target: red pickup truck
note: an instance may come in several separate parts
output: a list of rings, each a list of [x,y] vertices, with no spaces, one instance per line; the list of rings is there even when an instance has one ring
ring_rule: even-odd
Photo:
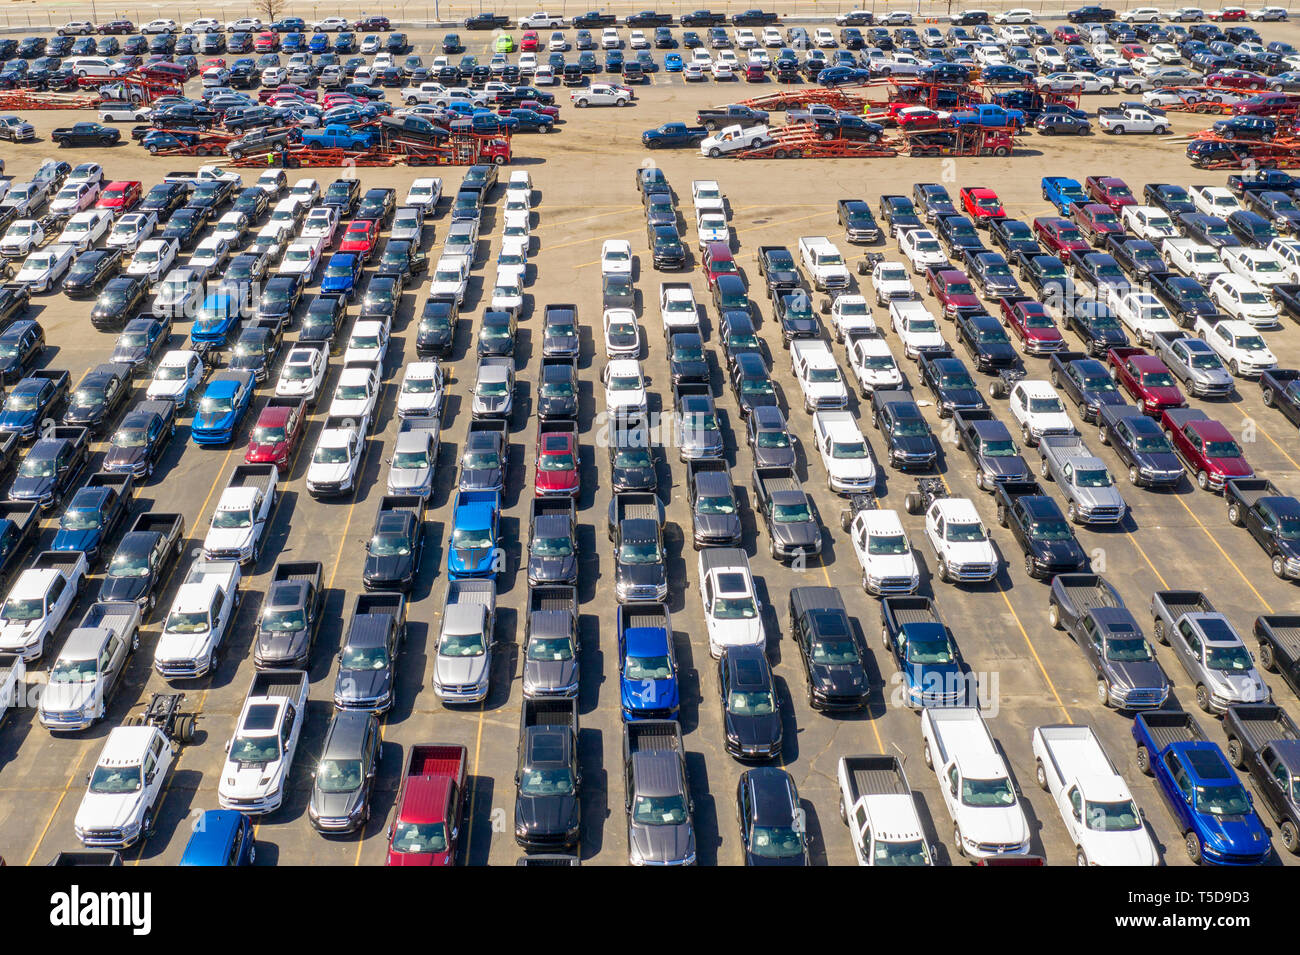
[[[386,864],[392,866],[423,866],[450,865],[454,863],[464,811],[467,753],[466,746],[450,744],[427,744],[411,746],[396,802],[395,818],[388,830],[388,854]]]
[[[304,432],[306,417],[304,400],[297,398],[272,397],[262,409],[251,432],[245,456],[245,463],[273,463],[281,480],[287,475],[296,448]]]
[[[268,103],[276,96],[291,96],[302,99],[311,103],[317,103],[321,94],[317,90],[309,89],[293,84],[282,84],[274,88],[264,88],[258,91],[258,100],[262,103]]]
[[[1071,217],[1083,235],[1095,246],[1104,247],[1108,235],[1123,235],[1125,230],[1116,213],[1110,206],[1102,203],[1075,203],[1071,208]]]
[[[1065,350],[1066,343],[1056,323],[1043,304],[1032,298],[1019,296],[1008,296],[1000,299],[1001,315],[1028,354],[1033,355],[1049,354]]]
[[[1139,347],[1116,347],[1107,351],[1107,361],[1112,370],[1112,376],[1117,382],[1139,405],[1144,414],[1157,418],[1165,409],[1185,407],[1186,401],[1172,374],[1162,360]]]
[[[974,222],[977,228],[987,228],[992,220],[1006,216],[1002,203],[995,191],[986,187],[963,187],[959,193],[960,204],[964,211]]]
[[[1077,250],[1086,251],[1092,248],[1078,228],[1071,220],[1060,217],[1038,217],[1033,220],[1032,225],[1035,236],[1046,251],[1060,258],[1063,262],[1069,259],[1069,252]]]
[[[1217,492],[1222,491],[1226,480],[1253,477],[1254,473],[1241,449],[1225,426],[1207,416],[1198,409],[1184,408],[1168,408],[1160,415],[1161,424],[1178,457],[1202,489]]]
[[[981,308],[980,299],[974,290],[966,273],[959,269],[931,267],[926,272],[930,292],[942,304],[944,315],[949,318],[954,318],[962,308]]]
[[[1084,187],[1086,192],[1097,202],[1108,206],[1117,213],[1125,206],[1137,205],[1138,203],[1131,190],[1123,180],[1117,177],[1097,176],[1090,176],[1085,179]]]

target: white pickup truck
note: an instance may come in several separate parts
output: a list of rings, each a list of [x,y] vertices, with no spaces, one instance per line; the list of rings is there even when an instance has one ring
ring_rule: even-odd
[[[926,514],[924,527],[925,535],[936,555],[936,576],[943,582],[987,582],[996,578],[1000,565],[1000,557],[995,549],[972,501],[965,498],[940,498],[932,503]]]
[[[802,392],[805,411],[811,413],[821,410],[845,409],[848,405],[848,391],[842,374],[829,345],[821,339],[796,339],[791,344],[791,370]]]
[[[1009,394],[1009,404],[1012,414],[1020,428],[1023,442],[1029,446],[1035,446],[1044,435],[1075,435],[1077,431],[1059,395],[1048,381],[1027,379],[1016,383]]]
[[[274,464],[245,464],[236,467],[218,501],[204,543],[204,557],[209,560],[233,560],[243,565],[257,560],[265,540],[265,531],[277,496],[277,470]]]
[[[865,439],[851,411],[819,411],[813,414],[814,438],[826,470],[828,487],[834,492],[844,494],[869,493],[875,488],[877,477],[876,467]]]
[[[1137,866],[1159,865],[1159,856],[1139,810],[1127,786],[1089,727],[1074,725],[1050,725],[1036,728],[1032,735],[1032,748],[1036,761],[1036,778],[1041,788],[1050,793],[1076,849],[1078,865]]]
[[[873,596],[910,595],[919,587],[919,572],[915,557],[897,512],[893,510],[881,510],[870,508],[858,511],[849,524],[848,530],[853,548],[862,570],[862,585],[865,592]]]
[[[762,606],[757,596],[747,554],[743,549],[708,547],[700,551],[698,561],[699,591],[705,616],[711,657],[717,659],[727,647],[741,646],[766,647],[766,637],[762,617]],[[724,603],[727,608],[724,613],[721,608]]]
[[[1156,332],[1179,332],[1179,327],[1166,306],[1150,292],[1111,287],[1106,303],[1113,313],[1135,336],[1141,344],[1150,344]]]
[[[10,714],[15,712],[26,704],[26,665],[20,654],[0,653],[0,726],[2,726]]]
[[[715,158],[743,149],[769,145],[775,142],[766,124],[745,128],[740,125],[726,126],[714,134],[703,139],[700,144],[700,155]]]
[[[850,274],[842,255],[834,244],[825,236],[801,236],[798,241],[800,261],[813,287],[817,290],[838,290],[847,289],[850,284]]]
[[[206,164],[200,166],[196,172],[172,172],[165,176],[163,182],[168,183],[183,183],[191,186],[210,181],[230,181],[237,187],[242,184],[242,178],[239,173],[213,164]]]
[[[575,107],[582,108],[589,106],[609,106],[622,107],[630,105],[634,99],[634,95],[631,89],[625,86],[609,84],[593,84],[587,88],[571,91],[571,101]]]
[[[878,330],[865,296],[854,294],[844,293],[836,296],[830,310],[832,333],[837,342],[843,343],[853,334],[875,335]]]
[[[929,311],[924,303],[918,300],[894,299],[888,304],[891,326],[902,342],[905,356],[916,361],[922,353],[939,354],[950,352],[950,348],[939,329],[938,321]]]
[[[83,845],[89,848],[127,848],[151,832],[158,803],[162,800],[168,774],[177,758],[177,749],[163,730],[153,725],[119,726],[110,732],[89,778],[88,787],[75,816],[74,831]]]
[[[254,674],[233,735],[226,747],[226,760],[219,777],[218,798],[220,807],[252,814],[260,814],[274,812],[283,802],[304,719],[308,693],[308,674],[300,670],[263,670]]]
[[[843,757],[838,760],[839,808],[841,819],[849,828],[858,864],[862,866],[929,866],[934,864],[933,852],[926,842],[913,795],[900,761],[895,756],[866,755]]]
[[[698,306],[690,283],[677,283],[661,283],[659,300],[662,324],[666,338],[679,331],[700,332],[700,324]]]
[[[156,672],[167,680],[200,678],[210,672],[216,663],[217,654],[229,632],[238,608],[241,571],[239,562],[228,560],[198,560],[191,566],[170,608],[156,646],[153,665]]]
[[[847,343],[847,353],[851,370],[857,381],[860,395],[867,399],[878,389],[886,390],[898,388],[902,383],[902,376],[888,344],[884,339],[871,335],[851,335]]]
[[[467,287],[470,268],[470,258],[464,254],[442,255],[436,263],[431,277],[430,298],[435,300],[454,301],[459,305],[463,302]]]
[[[28,663],[38,661],[44,656],[46,649],[84,588],[88,569],[85,553],[80,551],[49,551],[42,554],[15,579],[0,610],[0,652],[17,653]]]
[[[1209,245],[1190,239],[1170,238],[1164,240],[1160,246],[1162,255],[1169,265],[1183,274],[1205,284],[1209,283],[1215,276],[1229,271],[1215,249]]]
[[[1170,132],[1169,122],[1166,117],[1152,113],[1144,109],[1130,107],[1112,112],[1100,112],[1097,118],[1100,129],[1104,132],[1112,134],[1145,133],[1161,135]]]
[[[138,648],[141,611],[132,601],[104,601],[93,604],[68,636],[50,670],[49,680],[41,696],[38,712],[39,721],[52,732],[84,731],[106,715],[111,695],[120,683],[132,653]]]
[[[872,289],[877,304],[883,307],[895,299],[911,300],[918,296],[909,276],[907,265],[901,262],[881,260],[873,267],[870,276]]]
[[[921,712],[924,762],[935,772],[945,805],[953,822],[953,838],[959,854],[978,859],[1028,854],[1031,847],[1030,831],[1027,820],[1003,758],[978,709],[973,707],[926,707]]]

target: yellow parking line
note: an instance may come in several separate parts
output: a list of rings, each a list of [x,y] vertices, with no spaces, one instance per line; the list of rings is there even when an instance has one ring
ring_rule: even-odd
[[[25,864],[30,866],[37,854],[62,803],[70,791],[72,784],[76,779],[79,771],[79,767],[88,749],[88,745],[83,747],[75,765],[73,772],[50,813],[42,830]]]
[[[1137,536],[1135,532],[1126,532],[1129,538],[1140,555],[1150,568],[1160,582],[1162,589],[1169,589],[1165,579],[1155,566],[1137,540]]]
[[[1215,537],[1205,525],[1179,496],[1177,500],[1187,513],[1197,524],[1232,568],[1236,571],[1242,580],[1270,614],[1274,612],[1270,604],[1255,587],[1249,578],[1224,550]]]
[[[471,855],[474,828],[473,823],[476,803],[477,786],[474,786],[470,794],[470,801],[467,819],[465,823],[467,831],[464,859],[468,865]],[[483,731],[486,700],[479,704],[479,712],[471,776],[478,776],[480,754]]]

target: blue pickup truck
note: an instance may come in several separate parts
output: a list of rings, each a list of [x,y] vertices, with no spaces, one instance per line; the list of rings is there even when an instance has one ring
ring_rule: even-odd
[[[355,129],[340,123],[332,123],[319,129],[306,131],[302,134],[302,145],[312,148],[332,148],[357,150],[372,148],[378,141],[377,133],[369,129]]]
[[[704,125],[690,126],[683,122],[670,122],[653,129],[643,131],[641,139],[645,148],[675,148],[696,146],[704,138],[708,136],[709,130]]]
[[[350,252],[336,252],[329,257],[321,282],[320,291],[324,294],[340,294],[346,296],[349,301],[354,297],[359,286],[364,264],[361,256]]]
[[[1009,109],[999,105],[986,103],[974,106],[969,109],[953,112],[951,118],[956,125],[977,125],[989,128],[1023,127],[1025,122],[1025,113],[1017,109]]]
[[[620,696],[622,713],[625,720],[659,719],[677,719],[680,706],[680,692],[669,611],[665,605],[657,602],[631,602],[619,605],[617,612],[618,663],[620,678]]]
[[[199,445],[217,445],[232,442],[235,432],[251,404],[255,385],[254,371],[249,370],[227,372],[215,377],[207,384],[201,397],[192,423],[191,432],[195,443]]]
[[[881,601],[882,634],[908,689],[904,703],[913,710],[923,707],[967,705],[969,694],[962,659],[951,632],[942,621],[931,599],[924,596],[883,597]]]
[[[1271,846],[1266,829],[1255,810],[1252,799],[1219,747],[1209,741],[1191,715],[1182,711],[1160,710],[1137,713],[1131,731],[1137,745],[1136,760],[1140,771],[1153,776],[1184,839],[1188,858],[1195,864],[1226,865],[1258,865],[1270,858]]]
[[[460,491],[455,502],[451,537],[448,548],[448,574],[451,579],[496,579],[501,563],[501,553],[498,543],[499,518],[501,509],[499,491]]]
[[[222,347],[226,344],[233,329],[239,324],[243,310],[236,296],[223,292],[216,292],[206,295],[199,310],[192,322],[190,336],[193,345]]]
[[[56,534],[51,549],[60,552],[79,551],[85,553],[89,567],[94,567],[102,554],[105,544],[124,526],[132,508],[134,480],[131,474],[100,473],[91,476],[85,485],[75,493],[60,519],[59,529]]]
[[[1086,204],[1091,201],[1078,181],[1069,177],[1057,176],[1048,176],[1041,179],[1041,191],[1043,199],[1051,203],[1061,215],[1068,217],[1075,202]]]

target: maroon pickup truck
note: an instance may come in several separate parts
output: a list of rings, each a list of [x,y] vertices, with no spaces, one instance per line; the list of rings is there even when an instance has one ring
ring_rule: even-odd
[[[388,830],[388,852],[386,864],[390,866],[441,866],[454,864],[464,810],[467,754],[466,746],[451,744],[426,744],[411,746],[396,802],[395,817]]]
[[[1091,247],[1088,240],[1084,237],[1075,223],[1068,219],[1060,217],[1036,217],[1032,223],[1034,234],[1046,251],[1060,258],[1063,262],[1068,260],[1069,253],[1076,250],[1088,251]]]
[[[1117,382],[1139,405],[1144,414],[1157,418],[1165,409],[1186,407],[1186,401],[1174,377],[1162,360],[1139,347],[1116,347],[1107,351],[1107,361],[1112,371],[1112,376]]]
[[[930,267],[927,271],[927,279],[930,293],[942,304],[944,315],[951,320],[962,308],[981,308],[981,302],[974,290],[966,273],[959,269],[939,267]]]
[[[1221,492],[1226,480],[1253,477],[1254,473],[1239,445],[1225,426],[1207,416],[1198,409],[1182,408],[1170,408],[1161,413],[1161,424],[1177,455],[1202,490]]]

